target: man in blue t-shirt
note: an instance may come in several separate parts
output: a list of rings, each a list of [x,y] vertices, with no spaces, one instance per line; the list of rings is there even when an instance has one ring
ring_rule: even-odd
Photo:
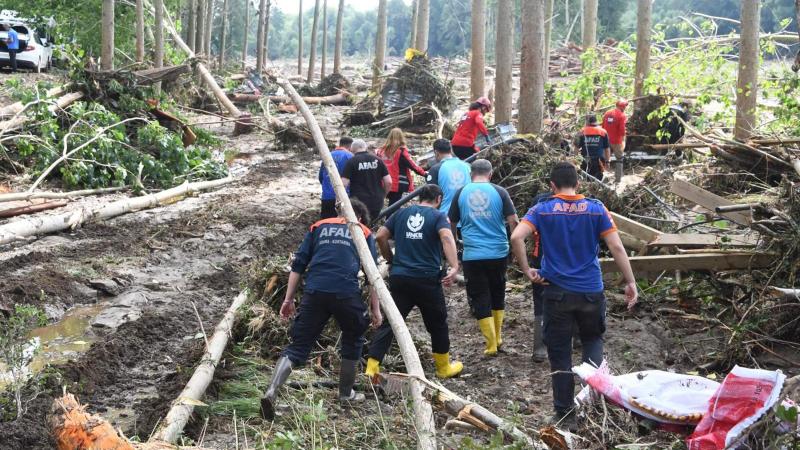
[[[601,202],[577,194],[578,180],[577,170],[570,162],[557,163],[551,172],[550,183],[554,195],[533,205],[511,237],[514,255],[522,270],[532,282],[545,285],[542,293],[543,304],[544,339],[552,372],[553,400],[556,422],[566,420],[568,425],[573,426],[574,416],[572,412],[574,389],[571,358],[573,326],[576,322],[582,345],[582,361],[599,366],[603,359],[603,334],[605,330],[606,301],[603,292],[603,280],[598,258],[600,239],[604,240],[626,281],[625,294],[629,310],[636,304],[638,296],[635,280],[628,257],[610,214]],[[541,269],[531,269],[525,251],[525,239],[538,232],[542,253]]]
[[[18,53],[19,49],[19,40],[17,31],[13,29],[10,24],[5,24],[5,28],[7,31],[7,38],[5,42],[9,56],[10,64],[12,72],[16,72],[17,70],[16,54]]]
[[[459,270],[456,246],[447,215],[437,210],[443,198],[441,189],[437,185],[428,184],[423,187],[419,196],[419,203],[394,213],[378,231],[376,240],[382,255],[391,266],[389,284],[393,299],[404,319],[415,306],[419,308],[426,328],[431,337],[431,344],[437,378],[449,378],[457,375],[463,370],[463,364],[457,361],[451,364],[449,357],[450,346],[446,304],[442,285],[451,285]],[[387,321],[378,329],[369,346],[369,356],[365,373],[372,378],[378,374],[380,363],[390,347],[393,335],[390,326]],[[443,279],[441,266],[443,250],[450,267]],[[389,242],[390,238],[395,240],[395,251],[393,255]]]
[[[471,182],[455,193],[449,213],[450,220],[455,234],[456,226],[460,222],[463,244],[463,263],[467,294],[471,309],[486,340],[486,346],[484,354],[492,356],[497,354],[498,348],[502,343],[502,325],[504,320],[506,273],[509,250],[507,224],[512,232],[518,224],[518,218],[513,204],[506,190],[490,182],[493,168],[489,160],[477,160],[471,164]]]
[[[279,388],[285,383],[293,368],[305,364],[312,348],[329,319],[333,315],[341,330],[341,364],[339,380],[339,400],[344,402],[364,400],[363,394],[357,394],[352,390],[356,377],[356,366],[361,357],[364,335],[370,324],[367,308],[362,299],[358,276],[361,262],[344,216],[320,221],[311,226],[293,260],[284,301],[280,309],[281,318],[286,320],[295,315],[294,297],[304,272],[306,274],[303,296],[290,331],[291,342],[286,348],[277,362],[269,387],[261,401],[262,416],[268,420],[274,420],[275,404]],[[378,260],[374,237],[363,223],[368,223],[369,216],[366,206],[358,200],[351,200],[354,212],[359,219],[374,259]],[[374,328],[383,323],[376,292],[371,288],[370,302],[371,323]]]
[[[437,162],[428,172],[427,182],[439,186],[443,193],[443,199],[438,209],[448,215],[454,194],[469,182],[471,172],[470,165],[453,155],[450,141],[446,139],[437,139],[433,145],[434,151]]]
[[[322,187],[320,219],[324,219],[337,217],[336,204],[336,196],[328,172],[321,162],[318,177],[319,181]],[[353,140],[351,137],[344,136],[339,139],[339,145],[330,153],[333,159],[340,175],[342,174],[346,164],[353,156],[350,150]]]

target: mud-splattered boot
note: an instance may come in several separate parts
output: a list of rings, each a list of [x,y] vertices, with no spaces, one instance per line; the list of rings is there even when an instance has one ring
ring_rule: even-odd
[[[285,383],[292,371],[292,363],[287,357],[282,356],[277,362],[269,388],[261,400],[261,415],[265,420],[273,421],[275,416],[275,404],[280,387]]]
[[[349,360],[343,359],[341,362],[339,381],[339,401],[344,403],[351,402],[358,402],[366,400],[364,394],[356,393],[353,389],[354,383],[355,385],[357,360]]]

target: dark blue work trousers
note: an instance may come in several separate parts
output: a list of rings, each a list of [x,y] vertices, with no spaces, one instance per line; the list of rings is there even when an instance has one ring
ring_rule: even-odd
[[[542,294],[543,300],[543,336],[547,349],[552,373],[553,401],[555,412],[564,413],[573,408],[574,388],[574,376],[572,372],[572,346],[573,324],[576,324],[582,344],[582,361],[599,367],[603,358],[603,335],[605,331],[606,300],[602,292],[596,293],[573,293],[552,284],[544,287]]]
[[[341,358],[348,360],[360,360],[364,340],[364,335],[369,326],[370,322],[366,305],[362,299],[360,293],[347,295],[319,292],[304,293],[290,332],[291,342],[288,347],[284,350],[283,355],[289,358],[295,367],[301,366],[305,364],[313,347],[331,316],[336,320],[341,330]]]

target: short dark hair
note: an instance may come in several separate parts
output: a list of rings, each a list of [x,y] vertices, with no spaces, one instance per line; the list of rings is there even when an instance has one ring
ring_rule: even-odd
[[[550,180],[558,189],[569,188],[573,188],[577,187],[578,181],[578,176],[576,168],[572,163],[564,161],[556,164],[551,171]]]
[[[485,105],[482,104],[478,102],[474,102],[470,104],[468,109],[471,111],[472,110],[477,110],[485,106]]]
[[[438,139],[434,141],[433,146],[434,151],[441,153],[452,153],[452,147],[450,141],[446,139]]]
[[[352,138],[348,136],[341,136],[339,140],[338,145],[341,147],[349,147],[353,142],[353,138]]]
[[[438,185],[429,183],[423,186],[420,191],[419,196],[419,201],[430,202],[435,202],[439,196],[443,196],[443,191]]]
[[[493,171],[493,167],[490,161],[483,159],[478,159],[471,163],[471,171],[473,175],[489,175]]]
[[[589,113],[591,114],[587,114],[586,119],[586,123],[591,125],[592,124],[597,124],[598,122],[596,115],[593,113]]]
[[[362,224],[368,225],[370,222],[370,214],[368,209],[364,203],[357,199],[351,198],[350,200],[351,204],[356,216]]]

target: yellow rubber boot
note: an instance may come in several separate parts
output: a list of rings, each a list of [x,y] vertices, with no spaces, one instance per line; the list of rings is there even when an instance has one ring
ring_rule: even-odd
[[[478,324],[480,329],[486,340],[486,346],[484,354],[489,356],[493,356],[497,354],[497,342],[496,340],[497,336],[495,330],[494,324],[494,320],[491,316],[483,319],[478,320]]]
[[[436,376],[441,379],[445,379],[457,376],[460,374],[463,369],[463,365],[460,361],[450,362],[449,357],[449,353],[438,354],[433,352],[433,356],[436,370]]]
[[[502,336],[502,328],[504,317],[504,310],[492,310],[492,316],[494,324],[496,340],[496,344],[498,348],[503,344]]]
[[[377,360],[372,358],[368,358],[366,367],[365,371],[365,375],[372,379],[380,372],[380,362]]]

